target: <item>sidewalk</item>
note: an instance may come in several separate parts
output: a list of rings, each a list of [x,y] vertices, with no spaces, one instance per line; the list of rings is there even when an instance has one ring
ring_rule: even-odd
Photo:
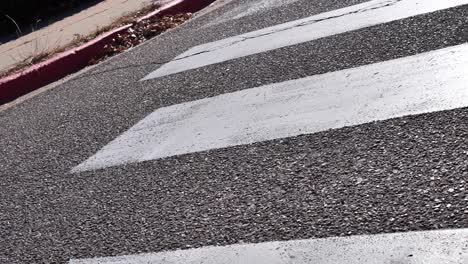
[[[12,41],[0,45],[0,71],[5,70],[33,55],[49,51],[67,44],[71,42],[78,36],[85,36],[92,33],[97,29],[111,24],[116,19],[128,13],[136,11],[152,3],[158,3],[163,4],[169,0],[107,0],[73,15],[34,32]]]

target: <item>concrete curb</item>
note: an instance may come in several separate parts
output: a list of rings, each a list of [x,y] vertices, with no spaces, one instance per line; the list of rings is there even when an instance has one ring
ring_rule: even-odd
[[[103,53],[104,51],[104,46],[111,43],[113,39],[119,34],[123,34],[132,25],[126,25],[112,31],[105,33],[90,41],[76,48],[61,53],[50,59],[35,65],[22,71],[0,79],[0,105],[11,101],[21,96],[60,79],[70,74],[78,71],[86,67],[91,59]],[[155,11],[139,19],[137,22],[159,16],[170,15],[187,12],[194,12],[198,11],[215,1],[213,0],[174,0]]]

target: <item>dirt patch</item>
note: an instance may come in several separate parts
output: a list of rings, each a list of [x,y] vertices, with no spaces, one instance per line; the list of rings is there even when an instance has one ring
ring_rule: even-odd
[[[193,17],[191,13],[184,13],[172,16],[165,16],[161,18],[157,17],[153,19],[145,20],[139,23],[135,23],[129,28],[125,34],[119,35],[115,38],[111,44],[105,46],[105,50],[104,54],[96,57],[89,63],[95,64],[122,52],[158,35],[167,30],[178,26]]]

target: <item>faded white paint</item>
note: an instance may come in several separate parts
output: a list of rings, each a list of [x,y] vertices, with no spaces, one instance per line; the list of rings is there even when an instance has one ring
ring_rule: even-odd
[[[468,106],[468,43],[418,55],[340,71],[248,89],[158,109],[73,170],[75,172],[162,158],[176,155],[288,137],[401,116],[456,108]]]
[[[279,7],[294,3],[300,0],[253,0],[255,1],[241,2],[237,2],[238,6],[231,8],[221,15],[217,17],[214,17],[210,23],[206,24],[203,28],[226,22],[232,20],[243,18],[243,17],[252,15],[256,13],[263,12]],[[224,5],[228,3],[226,2],[221,4]],[[227,1],[231,2],[232,0]]]
[[[197,46],[192,48],[148,75],[143,80],[152,79],[234,59],[301,43],[349,31],[393,21],[452,7],[468,3],[468,0],[374,0],[368,2],[324,13],[245,34]]]
[[[176,264],[180,263],[189,264],[291,264],[295,263],[302,264],[395,264],[399,263],[414,264],[468,264],[468,228],[458,230],[451,230],[416,232],[330,238],[261,243],[257,244],[241,244],[222,247],[208,247],[195,249],[114,257],[77,260],[71,260],[69,264]]]
[[[299,1],[300,0],[258,0],[254,2],[249,4],[250,5],[245,5],[238,8],[234,8],[234,9],[230,11],[233,19],[238,19],[261,11],[270,9]]]

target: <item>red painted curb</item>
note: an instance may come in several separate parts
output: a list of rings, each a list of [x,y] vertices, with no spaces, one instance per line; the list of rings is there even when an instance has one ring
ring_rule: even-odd
[[[25,94],[62,78],[87,66],[90,60],[95,56],[102,52],[105,45],[111,43],[112,39],[131,26],[127,25],[102,35],[81,46],[59,54],[51,59],[44,61],[18,73],[0,79],[0,105],[11,101]]]
[[[104,51],[104,46],[112,42],[112,39],[118,35],[123,33],[132,25],[126,25],[122,27],[106,33],[74,49],[61,53],[50,59],[40,63],[20,72],[0,79],[0,105],[11,101],[25,94],[58,80],[87,66],[90,60]],[[139,19],[138,22],[155,16],[172,15],[187,12],[195,12],[200,10],[216,0],[174,0],[155,11]]]

